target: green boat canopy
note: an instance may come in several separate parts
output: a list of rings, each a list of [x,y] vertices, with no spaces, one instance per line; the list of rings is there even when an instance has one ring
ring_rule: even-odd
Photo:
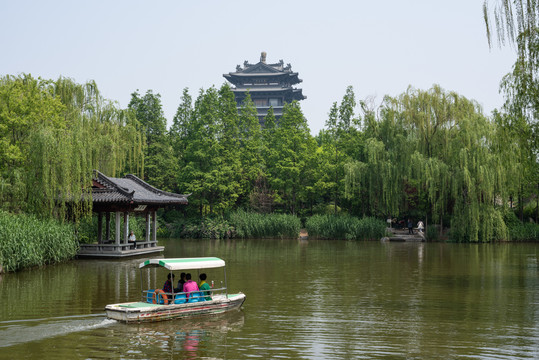
[[[219,258],[215,257],[201,257],[199,258],[181,258],[159,259],[151,259],[147,260],[139,265],[139,268],[150,267],[163,267],[167,269],[172,271],[179,270],[191,270],[212,268],[225,267],[225,261]]]

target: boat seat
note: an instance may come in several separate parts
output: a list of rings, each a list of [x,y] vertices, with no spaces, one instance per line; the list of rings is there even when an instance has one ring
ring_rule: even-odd
[[[174,304],[182,304],[186,302],[187,301],[186,296],[183,292],[182,294],[179,294],[175,295],[175,297]]]
[[[191,293],[190,293],[188,302],[191,303],[195,302],[204,301],[204,300],[203,296],[201,292],[193,292]]]
[[[153,294],[155,290],[156,289],[149,289],[147,293],[146,302],[151,303],[153,303]]]

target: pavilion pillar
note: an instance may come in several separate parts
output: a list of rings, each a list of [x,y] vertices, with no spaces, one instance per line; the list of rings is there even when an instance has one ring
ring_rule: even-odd
[[[110,212],[106,212],[105,220],[106,222],[105,238],[105,242],[109,242],[110,240]]]
[[[124,212],[123,232],[123,237],[124,241],[122,241],[126,244],[128,243],[128,239],[129,233],[128,235],[129,229],[129,214],[128,212]]]
[[[98,236],[97,238],[98,244],[102,244],[103,242],[103,238],[102,234],[103,230],[103,226],[102,222],[103,220],[103,216],[102,212],[99,212],[98,215]]]
[[[145,216],[146,218],[146,228],[145,241],[148,242],[150,241],[151,228],[150,217],[150,212],[146,212]]]
[[[152,222],[153,228],[152,237],[152,241],[157,241],[157,235],[156,237],[157,231],[157,222],[156,211],[153,211],[152,214]]]
[[[116,229],[115,234],[115,243],[118,245],[120,245],[121,230],[121,213],[118,211],[115,212],[116,217],[115,228]]]

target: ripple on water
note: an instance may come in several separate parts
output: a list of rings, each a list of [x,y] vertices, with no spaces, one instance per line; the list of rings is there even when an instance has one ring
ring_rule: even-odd
[[[99,317],[83,315],[85,316],[67,316],[54,318],[16,321],[8,321],[0,322],[0,347],[4,347],[31,342],[75,332],[79,332],[108,326],[117,322],[115,320],[107,319],[100,315]]]

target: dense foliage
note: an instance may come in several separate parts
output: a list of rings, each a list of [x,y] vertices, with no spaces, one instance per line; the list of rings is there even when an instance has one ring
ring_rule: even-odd
[[[80,218],[90,210],[89,198],[81,195],[91,187],[92,170],[97,169],[113,176],[126,171],[137,173],[142,172],[142,150],[145,138],[135,129],[135,117],[101,97],[95,83],[77,84],[69,79],[61,78],[56,81],[35,79],[28,75],[0,77],[0,208],[8,211],[33,213],[42,217],[54,216],[61,219],[68,217]]]
[[[7,210],[61,218],[74,214],[77,219],[89,210],[88,204],[81,201],[83,189],[88,189],[92,168],[113,176],[133,172],[157,187],[178,193],[190,193],[189,206],[180,209],[181,220],[167,221],[171,225],[161,227],[160,235],[224,238],[234,236],[246,237],[297,236],[299,220],[315,215],[341,214],[346,216],[312,218],[307,222],[320,237],[369,238],[378,236],[378,230],[368,231],[355,223],[366,217],[384,219],[388,217],[421,219],[441,232],[451,225],[451,240],[479,242],[513,239],[513,231],[504,222],[504,213],[509,208],[518,207],[521,222],[529,217],[537,219],[538,166],[532,130],[516,111],[522,103],[512,90],[519,89],[523,79],[516,70],[502,82],[508,99],[506,106],[490,118],[485,116],[476,102],[435,85],[427,90],[410,88],[397,97],[385,97],[378,108],[365,101],[357,101],[352,87],[347,88],[342,100],[331,105],[325,127],[315,138],[311,134],[299,103],[286,104],[281,118],[277,120],[270,108],[263,127],[259,124],[255,107],[248,94],[239,112],[230,87],[201,89],[195,99],[184,89],[171,129],[167,131],[159,94],[148,90],[144,96],[134,91],[126,111],[100,97],[94,83],[79,85],[69,80],[45,81],[27,76],[5,77],[0,84],[0,143],[0,187],[1,207]],[[315,223],[335,222],[322,232]],[[437,237],[430,229],[430,238]]]
[[[58,222],[57,220],[51,219],[45,220],[36,218],[35,216],[19,214],[17,215],[10,214],[4,211],[0,211],[0,266],[2,266],[4,271],[15,271],[22,268],[45,265],[51,263],[55,263],[73,258],[76,254],[78,250],[78,245],[72,225]]]

